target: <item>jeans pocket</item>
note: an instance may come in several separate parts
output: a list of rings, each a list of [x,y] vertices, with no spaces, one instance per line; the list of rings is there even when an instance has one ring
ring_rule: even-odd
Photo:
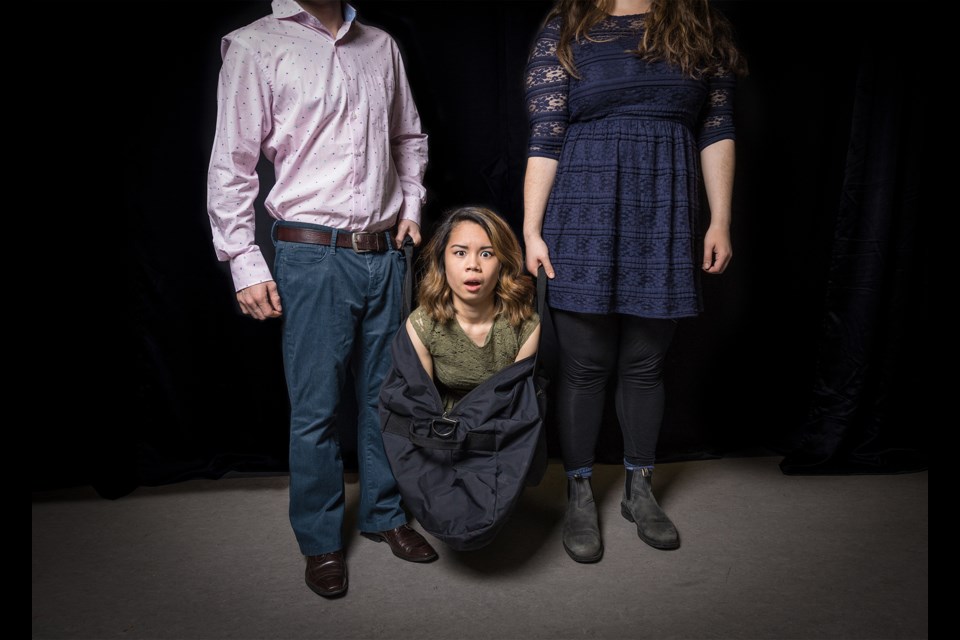
[[[295,242],[278,241],[276,247],[276,256],[275,260],[278,265],[285,263],[292,264],[301,264],[305,265],[316,264],[324,260],[330,250],[330,246]]]

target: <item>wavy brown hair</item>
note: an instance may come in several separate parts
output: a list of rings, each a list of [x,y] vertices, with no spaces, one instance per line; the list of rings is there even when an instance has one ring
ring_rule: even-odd
[[[419,304],[434,321],[445,323],[455,317],[452,292],[446,278],[444,257],[450,237],[455,227],[462,222],[472,222],[484,229],[490,239],[494,253],[500,264],[500,273],[494,293],[496,313],[505,317],[510,325],[516,328],[533,315],[533,304],[534,288],[531,277],[523,272],[523,259],[519,243],[513,231],[503,219],[492,211],[483,207],[468,206],[452,210],[444,216],[420,258],[422,275],[418,297]]]
[[[726,18],[711,7],[708,0],[654,0],[645,20],[643,37],[635,53],[648,61],[661,60],[679,67],[684,74],[694,77],[727,71],[743,76],[748,74],[747,62],[735,45],[732,26]],[[546,21],[560,16],[561,23],[557,54],[561,63],[568,73],[579,78],[572,56],[571,42],[582,38],[592,40],[588,34],[595,25],[607,16],[613,5],[613,0],[557,0]]]

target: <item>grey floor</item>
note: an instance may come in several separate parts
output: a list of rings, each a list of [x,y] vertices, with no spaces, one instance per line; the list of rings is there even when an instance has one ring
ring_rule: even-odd
[[[789,477],[779,473],[778,458],[754,457],[658,465],[654,482],[662,503],[681,531],[682,547],[675,551],[657,551],[643,544],[619,513],[622,467],[598,466],[594,480],[606,550],[603,561],[589,566],[571,562],[559,544],[564,500],[562,469],[552,463],[543,484],[527,490],[516,512],[494,543],[479,551],[456,553],[437,543],[441,560],[423,566],[392,557],[387,546],[353,535],[347,548],[351,587],[345,598],[329,601],[314,595],[303,583],[303,562],[287,520],[287,478],[283,476],[191,481],[163,487],[142,488],[116,501],[103,500],[88,488],[33,494],[32,638],[410,638],[414,639],[713,638],[798,638],[879,639],[928,638],[928,473],[870,476]],[[356,478],[348,478],[348,526],[352,527],[357,495]]]

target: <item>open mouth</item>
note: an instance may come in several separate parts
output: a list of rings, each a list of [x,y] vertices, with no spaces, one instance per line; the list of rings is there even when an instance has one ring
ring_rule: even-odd
[[[464,281],[464,286],[468,291],[475,292],[480,289],[482,285],[482,281],[478,279],[472,279]]]

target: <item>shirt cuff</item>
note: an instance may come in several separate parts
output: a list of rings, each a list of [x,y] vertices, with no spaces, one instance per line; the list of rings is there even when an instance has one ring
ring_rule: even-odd
[[[253,285],[273,280],[273,277],[259,248],[255,247],[248,252],[235,257],[230,261],[231,272],[236,292]]]
[[[398,219],[414,221],[419,226],[421,226],[421,213],[422,203],[420,198],[416,196],[405,196],[403,208]]]

